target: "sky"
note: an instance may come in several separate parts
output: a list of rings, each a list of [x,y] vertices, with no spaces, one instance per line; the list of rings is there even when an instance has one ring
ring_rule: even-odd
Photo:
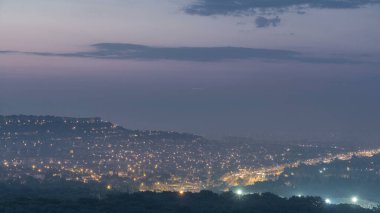
[[[79,117],[98,116],[131,129],[169,130],[194,133],[211,138],[220,138],[226,136],[238,136],[272,140],[361,141],[380,142],[380,43],[380,0],[157,0],[0,0],[0,114],[24,114],[70,116]]]

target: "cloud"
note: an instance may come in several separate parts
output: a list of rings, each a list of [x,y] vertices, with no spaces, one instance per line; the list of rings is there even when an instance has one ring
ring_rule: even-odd
[[[362,6],[372,4],[376,4],[380,3],[380,0],[198,0],[197,2],[190,5],[184,9],[186,13],[190,14],[207,16],[214,15],[238,15],[246,13],[252,13],[266,11],[282,11],[293,7],[312,8],[319,8],[342,9],[349,9],[358,8]]]
[[[54,56],[77,57],[108,59],[140,60],[165,60],[188,61],[217,61],[229,59],[250,59],[254,58],[265,59],[289,59],[295,57],[300,54],[294,51],[271,49],[248,48],[238,47],[156,47],[132,44],[124,43],[101,43],[92,45],[95,50],[87,52],[65,53],[28,52],[31,54],[43,56]]]
[[[14,51],[0,51],[0,54],[5,54],[16,53]]]
[[[281,20],[278,16],[274,18],[267,18],[260,16],[256,18],[255,22],[257,27],[259,28],[263,28],[271,26],[275,27],[276,26],[281,22]]]
[[[130,60],[163,60],[184,61],[207,62],[229,60],[252,60],[277,61],[293,61],[306,63],[350,64],[369,63],[353,57],[340,57],[335,55],[311,56],[295,51],[290,50],[272,49],[249,48],[237,47],[157,47],[124,43],[99,43],[90,46],[94,49],[91,51],[67,53],[32,52],[22,52],[25,54],[29,54],[43,56],[78,57],[84,58],[105,59]]]

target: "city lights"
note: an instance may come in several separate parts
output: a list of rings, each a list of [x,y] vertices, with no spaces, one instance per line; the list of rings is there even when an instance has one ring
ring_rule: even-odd
[[[24,173],[36,178],[43,180],[48,173],[68,181],[76,181],[84,183],[96,182],[103,184],[105,190],[118,190],[120,187],[117,181],[128,181],[136,190],[145,191],[175,191],[179,194],[186,192],[198,192],[204,189],[215,188],[224,185],[227,191],[232,187],[241,187],[267,181],[277,180],[282,176],[286,179],[297,178],[300,174],[292,172],[286,172],[286,168],[296,168],[303,164],[309,166],[316,165],[316,174],[323,176],[334,175],[334,170],[330,167],[317,165],[331,163],[336,159],[343,160],[350,160],[354,156],[372,156],[380,153],[380,149],[347,151],[335,148],[327,151],[322,155],[317,152],[311,152],[299,159],[297,153],[288,152],[289,146],[281,146],[277,149],[270,149],[264,145],[254,147],[247,144],[241,144],[233,145],[234,149],[225,149],[207,145],[202,137],[190,136],[178,137],[174,143],[170,132],[152,131],[137,131],[132,133],[121,127],[97,118],[62,118],[56,117],[36,118],[18,117],[0,119],[0,126],[6,128],[0,134],[0,139],[5,141],[0,147],[10,157],[3,159],[0,163],[6,170],[8,176],[17,179],[21,179]],[[53,135],[58,131],[55,126],[63,126],[68,130],[67,135]],[[234,193],[238,195],[248,194],[244,190],[235,188]],[[303,197],[309,193],[299,190],[294,196]],[[51,154],[60,150],[66,150],[63,155],[56,156]],[[24,158],[22,152],[33,154],[34,158]],[[348,197],[348,203],[357,203],[358,199]],[[351,174],[355,172],[355,167],[348,167]],[[299,149],[306,150],[310,147],[302,145]],[[344,173],[342,177],[347,178],[351,175]],[[50,139],[43,139],[45,134],[49,135]],[[29,133],[30,128],[39,130]],[[24,140],[25,134],[32,139]],[[24,129],[18,129],[21,123]],[[71,130],[75,125],[76,131]],[[256,161],[252,159],[261,159]]]
[[[243,195],[243,191],[241,189],[237,189],[239,190],[236,190],[236,194],[239,195]]]
[[[107,190],[111,190],[112,189],[112,185],[107,185],[106,188]]]
[[[355,196],[351,198],[352,203],[357,203],[358,202],[358,198]]]

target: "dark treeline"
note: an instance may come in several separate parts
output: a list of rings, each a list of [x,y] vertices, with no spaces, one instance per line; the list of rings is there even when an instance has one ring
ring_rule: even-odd
[[[23,197],[5,196],[0,199],[0,212],[5,213],[108,213],[120,213],[118,212],[139,213],[169,213],[173,212],[184,213],[198,212],[207,213],[309,213],[379,213],[380,209],[364,209],[358,206],[346,205],[328,205],[323,202],[321,198],[315,197],[302,197],[282,198],[270,193],[256,194],[240,196],[236,195],[231,192],[216,194],[209,191],[203,191],[199,193],[187,193],[183,194],[172,192],[155,193],[153,192],[140,192],[132,194],[118,194],[110,195],[103,199],[95,198],[65,199],[21,196]]]
[[[106,185],[93,182],[85,184],[78,182],[72,181],[68,181],[57,178],[53,178],[46,180],[42,181],[35,179],[31,177],[26,178],[21,180],[16,180],[0,181],[0,201],[11,197],[13,198],[26,197],[31,198],[35,197],[42,198],[50,198],[67,200],[68,199],[73,199],[71,200],[87,197],[101,198],[106,196],[108,194],[113,193],[106,189]]]

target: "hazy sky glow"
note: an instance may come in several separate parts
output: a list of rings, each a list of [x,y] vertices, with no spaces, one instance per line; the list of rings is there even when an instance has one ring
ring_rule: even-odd
[[[49,114],[71,116],[99,116],[131,128],[174,130],[192,132],[212,137],[235,135],[273,139],[358,140],[380,140],[380,29],[377,24],[380,19],[380,0],[354,0],[338,1],[332,0],[310,1],[306,0],[292,1],[266,0],[256,1],[240,0],[236,1],[214,0],[189,1],[179,0],[0,0],[0,114]]]

